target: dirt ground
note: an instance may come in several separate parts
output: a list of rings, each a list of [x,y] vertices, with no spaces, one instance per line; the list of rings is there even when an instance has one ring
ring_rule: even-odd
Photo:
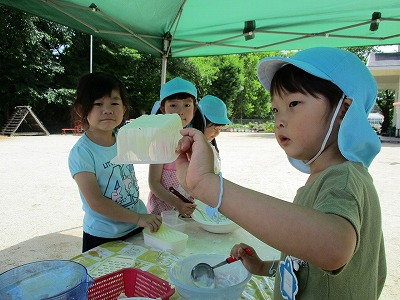
[[[34,261],[49,259],[68,259],[81,253],[82,221],[83,215],[76,185],[69,173],[67,161],[69,151],[79,137],[70,135],[52,135],[48,136],[0,137],[0,249],[0,273],[19,265]],[[222,159],[223,176],[234,182],[291,202],[297,190],[305,181],[306,176],[292,168],[271,134],[222,132],[217,139]],[[400,143],[382,143],[382,150],[371,165],[370,172],[374,178],[381,201],[388,267],[388,275],[381,299],[385,300],[400,299],[400,264],[397,257],[400,253]],[[135,168],[141,192],[141,198],[146,202],[149,189],[147,182],[148,165],[136,165]]]

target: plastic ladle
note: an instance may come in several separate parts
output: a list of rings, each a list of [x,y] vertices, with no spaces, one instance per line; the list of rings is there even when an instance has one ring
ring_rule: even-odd
[[[193,283],[197,286],[201,288],[214,288],[215,286],[215,276],[214,269],[222,266],[226,264],[229,264],[238,260],[238,259],[235,258],[231,256],[230,257],[214,266],[210,266],[209,264],[205,263],[200,263],[194,266],[191,272],[191,275]],[[252,255],[251,249],[247,248],[246,247],[245,251],[248,255]]]

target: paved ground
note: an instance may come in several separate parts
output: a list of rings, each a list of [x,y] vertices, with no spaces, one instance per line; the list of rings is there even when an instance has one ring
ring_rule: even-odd
[[[79,254],[81,250],[82,220],[81,204],[75,182],[70,178],[67,163],[69,150],[79,137],[73,136],[52,135],[33,137],[0,137],[0,208],[0,273],[18,265],[33,261],[47,259],[67,259]],[[306,177],[289,165],[283,152],[279,147],[272,135],[252,133],[223,133],[218,138],[218,145],[221,152],[223,173],[226,178],[243,185],[288,201],[292,200],[298,187],[305,182]],[[400,251],[400,144],[384,142],[380,153],[369,168],[375,182],[381,200],[388,266],[388,276],[381,300],[400,299],[400,264],[398,258]],[[135,166],[143,201],[147,199],[148,190],[147,179],[147,164]]]

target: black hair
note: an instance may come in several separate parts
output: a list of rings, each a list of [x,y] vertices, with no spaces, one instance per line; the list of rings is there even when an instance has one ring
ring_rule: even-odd
[[[205,116],[204,115],[205,122],[206,120],[205,129],[206,127],[217,126],[224,126],[227,124],[219,124],[212,122]],[[214,138],[210,143],[214,146],[217,152],[219,153],[219,148],[218,150],[216,139]]]
[[[72,107],[72,113],[73,119],[81,121],[82,126],[85,130],[88,129],[89,125],[87,121],[87,117],[93,106],[94,101],[106,95],[111,95],[112,90],[118,89],[124,106],[126,107],[126,111],[123,120],[119,126],[122,126],[129,115],[129,106],[127,93],[125,87],[120,80],[111,74],[103,72],[94,72],[82,76],[78,84],[76,92],[76,97]]]
[[[314,97],[317,97],[321,95],[327,98],[331,109],[335,108],[343,94],[343,91],[332,82],[312,75],[293,65],[288,64],[285,65],[276,72],[272,80],[270,90],[272,98],[276,94],[281,96],[287,93],[295,93],[299,92],[303,94],[309,94]]]
[[[191,122],[192,127],[196,129],[197,129],[203,133],[204,133],[205,126],[204,123],[202,114],[200,110],[198,109],[197,109],[194,114],[194,116]],[[196,105],[197,107],[197,104]]]

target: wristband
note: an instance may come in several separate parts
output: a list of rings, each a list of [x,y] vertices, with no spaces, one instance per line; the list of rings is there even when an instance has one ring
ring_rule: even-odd
[[[219,172],[220,186],[220,192],[218,200],[218,203],[216,207],[206,206],[205,211],[208,216],[212,219],[216,221],[217,224],[219,224],[219,214],[218,210],[222,203],[223,193],[223,181],[222,172]]]

